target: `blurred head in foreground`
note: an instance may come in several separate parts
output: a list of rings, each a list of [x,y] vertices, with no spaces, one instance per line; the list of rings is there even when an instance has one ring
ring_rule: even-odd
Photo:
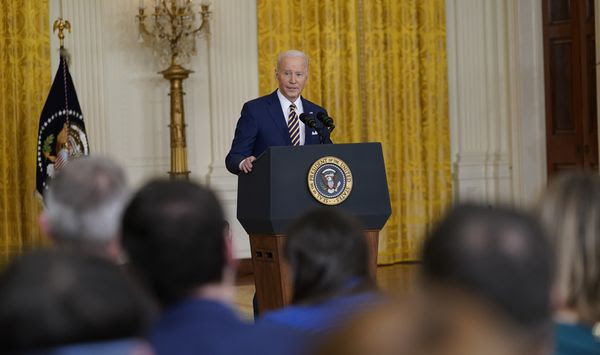
[[[424,315],[428,329],[427,353],[444,354],[539,354],[547,351],[551,329],[551,312],[550,291],[552,276],[552,254],[545,237],[535,221],[530,217],[514,210],[473,205],[454,207],[425,240],[422,255],[422,276],[424,299]]]
[[[75,159],[63,167],[51,181],[49,187],[44,196],[45,207],[40,219],[40,224],[45,233],[50,236],[59,247],[71,247],[77,249],[83,249],[107,256],[116,261],[121,261],[121,251],[118,240],[121,215],[128,196],[128,188],[125,175],[121,167],[109,158],[87,156]]]
[[[551,182],[548,189],[539,203],[538,212],[554,249],[556,261],[556,274],[554,286],[554,295],[559,311],[566,317],[573,318],[578,322],[591,326],[600,321],[600,175],[580,172],[563,174]]]
[[[293,283],[293,303],[307,303],[316,302],[336,296],[366,290],[372,285],[368,265],[368,252],[366,242],[361,229],[354,220],[343,214],[334,210],[321,209],[306,213],[290,229],[285,246],[285,255],[291,271]]]
[[[133,285],[118,266],[102,257],[71,250],[55,249],[44,249],[31,252],[17,259],[4,270],[0,277],[0,337],[3,351],[18,353],[72,344],[100,342],[141,337],[149,321],[149,304],[140,289]]]
[[[317,345],[313,355],[410,355],[417,354],[417,343],[419,339],[417,320],[415,313],[408,300],[403,299],[385,302],[365,310],[348,319],[338,330],[327,336]]]
[[[154,180],[143,186],[134,196],[124,212],[122,230],[123,244],[134,268],[160,301],[165,306],[193,297],[209,296],[230,302],[235,274],[231,243],[225,224],[223,211],[214,193],[208,189],[190,181]]]
[[[374,289],[369,272],[368,253],[365,237],[356,222],[340,212],[330,209],[320,209],[307,212],[291,226],[284,248],[285,256],[292,282],[292,305],[260,316],[258,323],[291,329],[312,337],[321,336],[335,329],[348,317],[365,308],[377,303],[381,297]]]

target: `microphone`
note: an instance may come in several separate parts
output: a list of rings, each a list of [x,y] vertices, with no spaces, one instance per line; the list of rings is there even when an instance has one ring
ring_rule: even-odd
[[[301,114],[300,114],[299,118],[303,123],[311,128],[316,129],[317,129],[317,122],[315,118],[312,114],[313,113],[303,113]]]
[[[332,118],[328,116],[326,116],[328,115],[324,112],[321,111],[317,113],[317,118],[322,122],[324,126],[328,128],[329,132],[331,132],[334,130],[335,126],[335,125]]]
[[[317,126],[317,121],[313,115],[311,111],[310,113],[304,113],[300,114],[299,118],[304,124],[313,129],[318,133],[320,143],[323,144],[324,142],[323,129]]]

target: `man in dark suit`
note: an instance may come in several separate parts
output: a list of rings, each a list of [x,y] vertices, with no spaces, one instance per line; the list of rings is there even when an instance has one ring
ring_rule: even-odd
[[[247,326],[235,314],[232,308],[233,281],[235,274],[230,242],[225,234],[223,213],[215,195],[209,190],[190,182],[184,181],[154,180],[144,185],[134,196],[124,212],[122,224],[122,243],[131,261],[132,268],[155,296],[162,308],[162,314],[150,331],[149,339],[158,354],[189,354],[194,353],[227,354],[228,341],[226,335],[234,337],[238,334],[247,330]]]
[[[308,127],[298,119],[302,113],[315,115],[319,112],[327,113],[323,108],[301,97],[301,93],[307,81],[309,65],[308,58],[305,53],[295,50],[289,50],[279,54],[275,73],[278,84],[278,89],[268,95],[246,102],[242,108],[241,116],[237,124],[231,149],[226,158],[226,166],[229,171],[235,174],[242,172],[249,173],[256,158],[270,146],[291,146],[321,143],[319,133],[323,134],[323,143],[331,143],[327,129],[324,129],[321,123],[317,121],[318,129]]]
[[[276,327],[258,327],[245,323],[236,315],[233,306],[235,267],[230,236],[227,231],[222,208],[213,192],[197,184],[188,181],[154,180],[142,187],[134,196],[125,210],[122,222],[122,242],[132,264],[132,268],[151,291],[161,306],[161,315],[147,336],[158,355],[201,354],[226,355],[241,354],[250,355],[291,354],[303,340],[299,335]]]

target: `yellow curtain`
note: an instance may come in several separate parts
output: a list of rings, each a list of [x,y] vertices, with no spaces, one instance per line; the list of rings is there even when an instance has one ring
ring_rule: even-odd
[[[0,59],[0,135],[0,264],[4,264],[13,256],[25,249],[43,243],[37,224],[37,217],[42,205],[35,195],[37,130],[39,117],[50,86],[50,56],[48,6],[47,0],[0,0]]]
[[[287,49],[300,49],[310,56],[310,75],[303,96],[324,106],[336,120],[336,128],[332,137],[335,143],[378,141],[382,143],[392,206],[392,214],[380,236],[379,263],[417,260],[422,238],[452,200],[448,111],[447,74],[444,0],[257,0],[259,71],[260,94],[267,94],[277,87],[274,70],[277,53]]]

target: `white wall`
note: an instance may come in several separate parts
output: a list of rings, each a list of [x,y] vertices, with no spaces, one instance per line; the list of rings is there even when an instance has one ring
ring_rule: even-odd
[[[66,33],[65,47],[70,50],[72,57],[70,69],[83,111],[92,153],[111,155],[124,166],[132,183],[136,187],[152,176],[166,176],[169,166],[169,83],[156,72],[163,69],[153,57],[150,49],[138,43],[137,14],[138,0],[50,0],[50,26],[59,15],[62,1],[63,17],[72,23],[72,34]],[[187,125],[188,163],[192,178],[210,184],[219,194],[233,227],[235,252],[238,257],[250,257],[248,238],[235,218],[235,203],[237,178],[225,170],[224,161],[243,102],[258,95],[258,77],[255,0],[221,0],[212,2],[211,35],[210,44],[200,39],[198,54],[186,68],[196,71],[184,83],[185,117]],[[53,75],[58,64],[58,38],[51,35]]]
[[[500,203],[512,203],[527,205],[535,201],[546,181],[544,89],[541,0],[496,0],[492,1],[470,0],[446,0],[449,89],[449,103],[454,190],[457,201],[476,200],[491,204]]]

